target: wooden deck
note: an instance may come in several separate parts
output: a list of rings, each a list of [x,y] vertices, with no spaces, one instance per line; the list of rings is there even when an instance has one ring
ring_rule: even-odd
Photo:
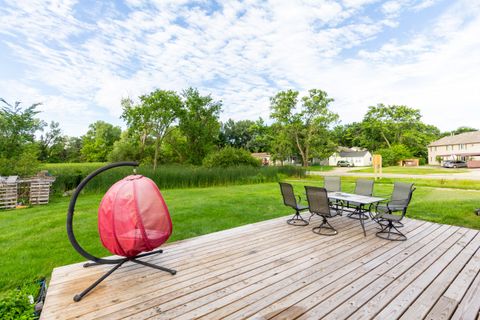
[[[403,230],[409,238],[404,242],[391,242],[376,237],[374,223],[366,222],[367,236],[365,239],[358,221],[341,216],[330,220],[340,233],[334,237],[320,236],[311,232],[311,226],[299,227],[286,225],[285,218],[271,220],[182,241],[164,246],[165,253],[146,260],[179,270],[175,276],[135,264],[124,265],[79,303],[73,302],[72,297],[92,283],[110,267],[104,266],[82,268],[82,263],[57,268],[53,271],[42,319],[119,319],[192,319],[196,318],[213,319],[373,319],[478,319],[480,306],[480,231],[407,219]]]

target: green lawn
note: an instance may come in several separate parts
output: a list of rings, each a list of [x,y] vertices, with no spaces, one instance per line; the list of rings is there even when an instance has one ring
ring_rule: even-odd
[[[329,166],[313,165],[314,166],[304,167],[307,171],[330,171],[334,169],[334,167],[333,166]]]
[[[445,174],[462,173],[469,171],[466,169],[453,169],[437,167],[428,167],[424,166],[420,167],[408,167],[392,166],[390,167],[386,167],[382,168],[382,173],[401,174],[423,175],[430,174]],[[373,166],[368,168],[350,170],[349,172],[368,173],[374,173]]]
[[[2,259],[0,266],[0,292],[28,283],[42,276],[49,276],[54,267],[82,261],[82,257],[74,251],[67,239],[65,223],[69,198],[54,198],[50,205],[9,211],[0,211],[0,255]],[[174,230],[170,242],[289,214],[291,210],[283,206],[277,183],[260,184],[222,187],[165,190],[163,193],[172,215]],[[418,187],[408,214],[409,217],[450,224],[455,224],[480,229],[480,217],[474,215],[473,210],[480,206],[480,191],[443,189],[424,187]],[[97,256],[110,255],[100,244],[97,233],[96,210],[102,195],[82,195],[79,200],[75,217],[76,233],[82,245]],[[293,181],[297,193],[303,193],[303,185],[322,185],[323,181]],[[375,194],[389,194],[392,189],[392,184],[376,184]],[[343,180],[342,187],[344,191],[352,191],[355,183]]]

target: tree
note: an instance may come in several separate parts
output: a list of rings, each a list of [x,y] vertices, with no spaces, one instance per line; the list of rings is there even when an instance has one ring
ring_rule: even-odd
[[[2,98],[0,98],[0,102],[4,105],[0,109],[0,154],[7,159],[14,158],[22,153],[25,146],[34,143],[36,132],[44,127],[46,124],[35,116],[40,112],[35,109],[42,103],[36,103],[24,109],[20,106],[21,102],[17,101],[12,105],[10,104]]]
[[[292,141],[300,155],[304,166],[308,166],[308,161],[314,156],[322,158],[327,156],[334,151],[334,145],[330,137],[329,126],[338,121],[338,115],[332,112],[328,108],[329,103],[334,100],[328,97],[327,92],[317,89],[313,89],[309,91],[308,96],[303,97],[301,105],[298,107],[298,92],[293,90],[283,91],[271,98],[271,116],[280,126],[280,130],[285,131],[288,138]]]
[[[464,126],[462,126],[452,131],[448,131],[441,134],[441,137],[452,135],[457,135],[462,133],[478,131],[480,130],[475,128]]]
[[[67,162],[81,162],[82,158],[81,152],[82,146],[82,139],[78,137],[71,137],[65,136],[64,138],[65,142],[64,151],[64,161]]]
[[[122,117],[126,121],[129,128],[136,131],[140,136],[142,152],[145,147],[148,135],[154,137],[154,147],[155,153],[153,159],[154,170],[156,170],[159,156],[159,152],[164,139],[170,133],[171,126],[178,116],[182,106],[181,98],[173,91],[166,91],[157,89],[149,94],[140,96],[141,105],[134,106],[130,100],[123,100],[122,102],[124,109]]]
[[[65,160],[64,155],[65,139],[61,134],[61,130],[59,127],[59,123],[52,121],[49,126],[48,130],[45,134],[40,136],[39,145],[39,160],[43,161],[52,162],[61,162]]]
[[[269,151],[273,160],[276,161],[276,160],[280,161],[283,167],[284,160],[290,157],[294,154],[295,146],[294,148],[293,142],[288,133],[280,124],[275,123],[270,126],[270,138],[271,136]]]
[[[108,154],[108,160],[112,162],[121,161],[141,161],[144,157],[140,152],[140,142],[137,136],[131,134],[130,130],[126,130],[121,133],[121,136],[119,140],[115,141],[112,151]]]
[[[223,140],[225,145],[234,147],[235,148],[242,148],[246,149],[248,144],[252,139],[252,133],[250,129],[254,124],[254,122],[250,120],[241,120],[236,122],[230,118],[227,122],[221,125],[220,140]]]
[[[81,153],[83,158],[88,162],[103,162],[107,161],[107,157],[113,148],[114,142],[120,139],[121,131],[120,127],[101,121],[97,121],[94,123],[89,125],[89,129],[86,134],[82,138],[82,146]]]
[[[424,124],[421,120],[421,115],[419,110],[403,106],[392,105],[386,106],[381,103],[376,106],[370,106],[361,124],[361,146],[368,148],[370,150],[375,150],[389,148],[393,145],[398,144],[404,145],[410,151],[413,156],[426,158],[427,152],[426,146],[432,141],[438,138],[440,131],[435,126]]]
[[[188,151],[187,160],[189,163],[199,165],[205,157],[214,147],[219,135],[220,124],[218,120],[222,105],[220,101],[214,101],[210,95],[205,96],[201,96],[197,89],[189,88],[182,92],[182,96],[184,100],[183,107],[179,115],[179,128],[185,137],[189,152]]]

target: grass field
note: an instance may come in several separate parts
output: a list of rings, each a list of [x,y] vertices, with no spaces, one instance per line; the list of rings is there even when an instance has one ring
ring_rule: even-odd
[[[382,173],[401,174],[421,175],[434,174],[445,174],[462,173],[469,171],[466,169],[453,169],[437,167],[428,167],[424,166],[420,167],[408,167],[392,166],[390,167],[386,167],[382,168]],[[369,173],[374,173],[373,167],[368,167],[370,168],[356,169],[351,170],[348,172]]]
[[[312,165],[314,166],[304,167],[307,171],[330,171],[334,169],[334,167],[332,166],[328,166]]]
[[[2,261],[0,268],[0,292],[31,282],[43,276],[49,276],[54,267],[82,261],[82,257],[74,251],[67,239],[65,227],[68,198],[55,197],[50,205],[0,212],[0,254]],[[174,230],[170,242],[289,214],[291,210],[283,206],[277,183],[265,183],[250,185],[186,189],[174,189],[162,191],[171,212],[174,226]],[[480,206],[480,191],[443,189],[419,186],[414,195],[408,216],[414,218],[480,229],[480,217],[474,215],[473,210]],[[100,244],[97,233],[96,212],[101,196],[97,194],[84,194],[79,199],[75,216],[75,230],[81,244],[90,251],[99,256],[110,255]],[[322,185],[323,181],[293,181],[297,193],[303,193],[303,185]],[[392,184],[376,184],[375,193],[379,195],[388,195],[392,189]],[[350,180],[344,180],[341,185],[344,191],[353,191],[354,183]]]

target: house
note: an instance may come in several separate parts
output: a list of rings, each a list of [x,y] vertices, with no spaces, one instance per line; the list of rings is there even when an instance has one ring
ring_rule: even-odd
[[[368,151],[360,148],[354,147],[350,148],[340,147],[337,151],[329,157],[328,162],[329,166],[336,166],[339,161],[347,161],[355,166],[372,166],[372,154]]]
[[[271,155],[268,153],[263,152],[261,153],[251,153],[252,157],[253,157],[260,160],[263,166],[264,165],[269,165],[273,164],[271,161]]]
[[[433,165],[438,165],[447,160],[460,160],[469,161],[480,160],[480,131],[473,131],[451,136],[447,136],[433,142],[428,145],[428,164]]]

